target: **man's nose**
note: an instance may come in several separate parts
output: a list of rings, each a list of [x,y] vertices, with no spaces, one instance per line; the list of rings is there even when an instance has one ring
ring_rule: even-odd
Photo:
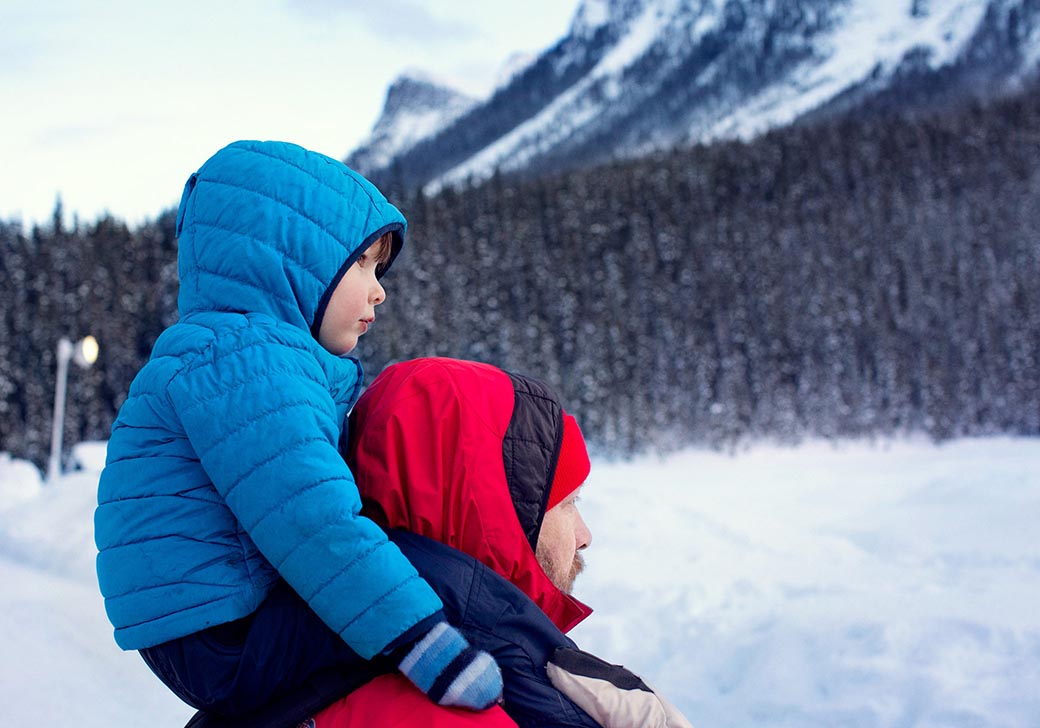
[[[590,530],[584,520],[579,513],[578,518],[578,523],[576,531],[576,544],[578,550],[582,550],[588,547],[591,543],[592,535]]]

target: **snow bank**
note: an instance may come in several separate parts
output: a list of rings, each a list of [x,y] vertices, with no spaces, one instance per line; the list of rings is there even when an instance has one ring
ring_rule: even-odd
[[[711,453],[688,453],[664,462],[645,461],[595,470],[583,500],[594,539],[577,593],[599,611],[573,634],[583,646],[642,672],[701,726],[944,726],[1040,726],[1040,549],[1032,526],[1040,509],[1040,440],[965,440],[938,447],[927,443],[901,442],[884,446],[812,444],[795,450],[757,447],[735,458]]]
[[[41,474],[34,465],[26,461],[14,460],[6,453],[0,453],[0,514],[8,508],[35,497],[39,494],[42,484]]]
[[[99,450],[103,464],[104,443],[77,444],[73,458],[84,470],[66,474],[53,484],[43,484],[39,472],[31,464],[0,456],[0,587],[0,714],[2,725],[74,725],[85,728],[119,725],[182,726],[193,713],[155,679],[136,653],[124,653],[115,645],[94,575],[93,511],[96,503]]]
[[[104,469],[108,441],[84,441],[76,444],[72,449],[72,460],[76,469],[82,470],[98,474]]]
[[[597,611],[571,635],[585,648],[639,672],[683,709],[697,727],[1030,727],[1040,725],[1040,545],[1032,533],[1040,506],[1040,440],[994,438],[950,443],[810,444],[794,449],[757,446],[733,457],[712,452],[688,452],[665,460],[645,459],[623,464],[596,463],[580,504],[594,534],[585,572],[575,593]],[[114,644],[94,579],[92,525],[98,462],[86,455],[79,470],[50,487],[30,465],[0,457],[0,493],[4,499],[0,512],[0,695],[5,725],[182,725],[193,712],[167,693],[135,654],[121,653]]]

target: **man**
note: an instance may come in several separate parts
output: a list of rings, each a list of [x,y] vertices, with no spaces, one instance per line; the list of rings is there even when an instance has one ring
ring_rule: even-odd
[[[389,536],[442,599],[448,620],[463,632],[474,648],[490,652],[501,667],[505,689],[502,706],[478,714],[437,706],[396,674],[382,675],[314,717],[314,726],[323,727],[411,725],[436,726],[689,726],[681,715],[631,673],[579,651],[564,634],[592,612],[569,593],[592,538],[575,501],[591,466],[577,421],[563,411],[553,392],[540,382],[483,364],[445,359],[421,359],[390,366],[371,385],[352,412],[347,459],[357,479],[367,515],[389,530]]]

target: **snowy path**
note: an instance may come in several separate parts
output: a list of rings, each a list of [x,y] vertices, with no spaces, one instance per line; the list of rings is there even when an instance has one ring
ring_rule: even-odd
[[[700,451],[624,464],[596,463],[581,503],[595,537],[576,593],[597,612],[571,634],[583,647],[638,671],[682,708],[698,728],[794,727],[1040,727],[1040,541],[1035,536],[1040,507],[1040,440],[992,439],[958,441],[939,447],[917,441],[882,446],[808,444],[793,450],[760,446],[733,457]],[[116,649],[94,584],[91,521],[97,473],[82,472],[38,493],[27,468],[0,458],[0,724],[181,726],[192,712],[166,693],[137,656]]]

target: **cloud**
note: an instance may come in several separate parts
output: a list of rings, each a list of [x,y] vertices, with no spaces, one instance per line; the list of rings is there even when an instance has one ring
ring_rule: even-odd
[[[375,3],[364,3],[347,0],[286,0],[288,9],[312,19],[325,21],[344,16],[364,24],[371,31],[385,38],[391,44],[397,42],[421,42],[425,44],[446,45],[469,41],[479,36],[478,27],[460,17],[442,17],[432,14],[425,5],[413,0],[385,0]]]
[[[114,131],[111,125],[89,124],[64,124],[66,125],[49,126],[38,131],[34,140],[37,144],[43,147],[68,146],[73,146],[96,142],[101,138],[108,136]]]
[[[118,144],[132,134],[147,134],[160,130],[165,131],[162,125],[163,119],[156,115],[137,114],[121,112],[95,121],[80,121],[64,123],[46,123],[37,128],[31,139],[39,148],[48,148],[73,147],[89,145]]]

